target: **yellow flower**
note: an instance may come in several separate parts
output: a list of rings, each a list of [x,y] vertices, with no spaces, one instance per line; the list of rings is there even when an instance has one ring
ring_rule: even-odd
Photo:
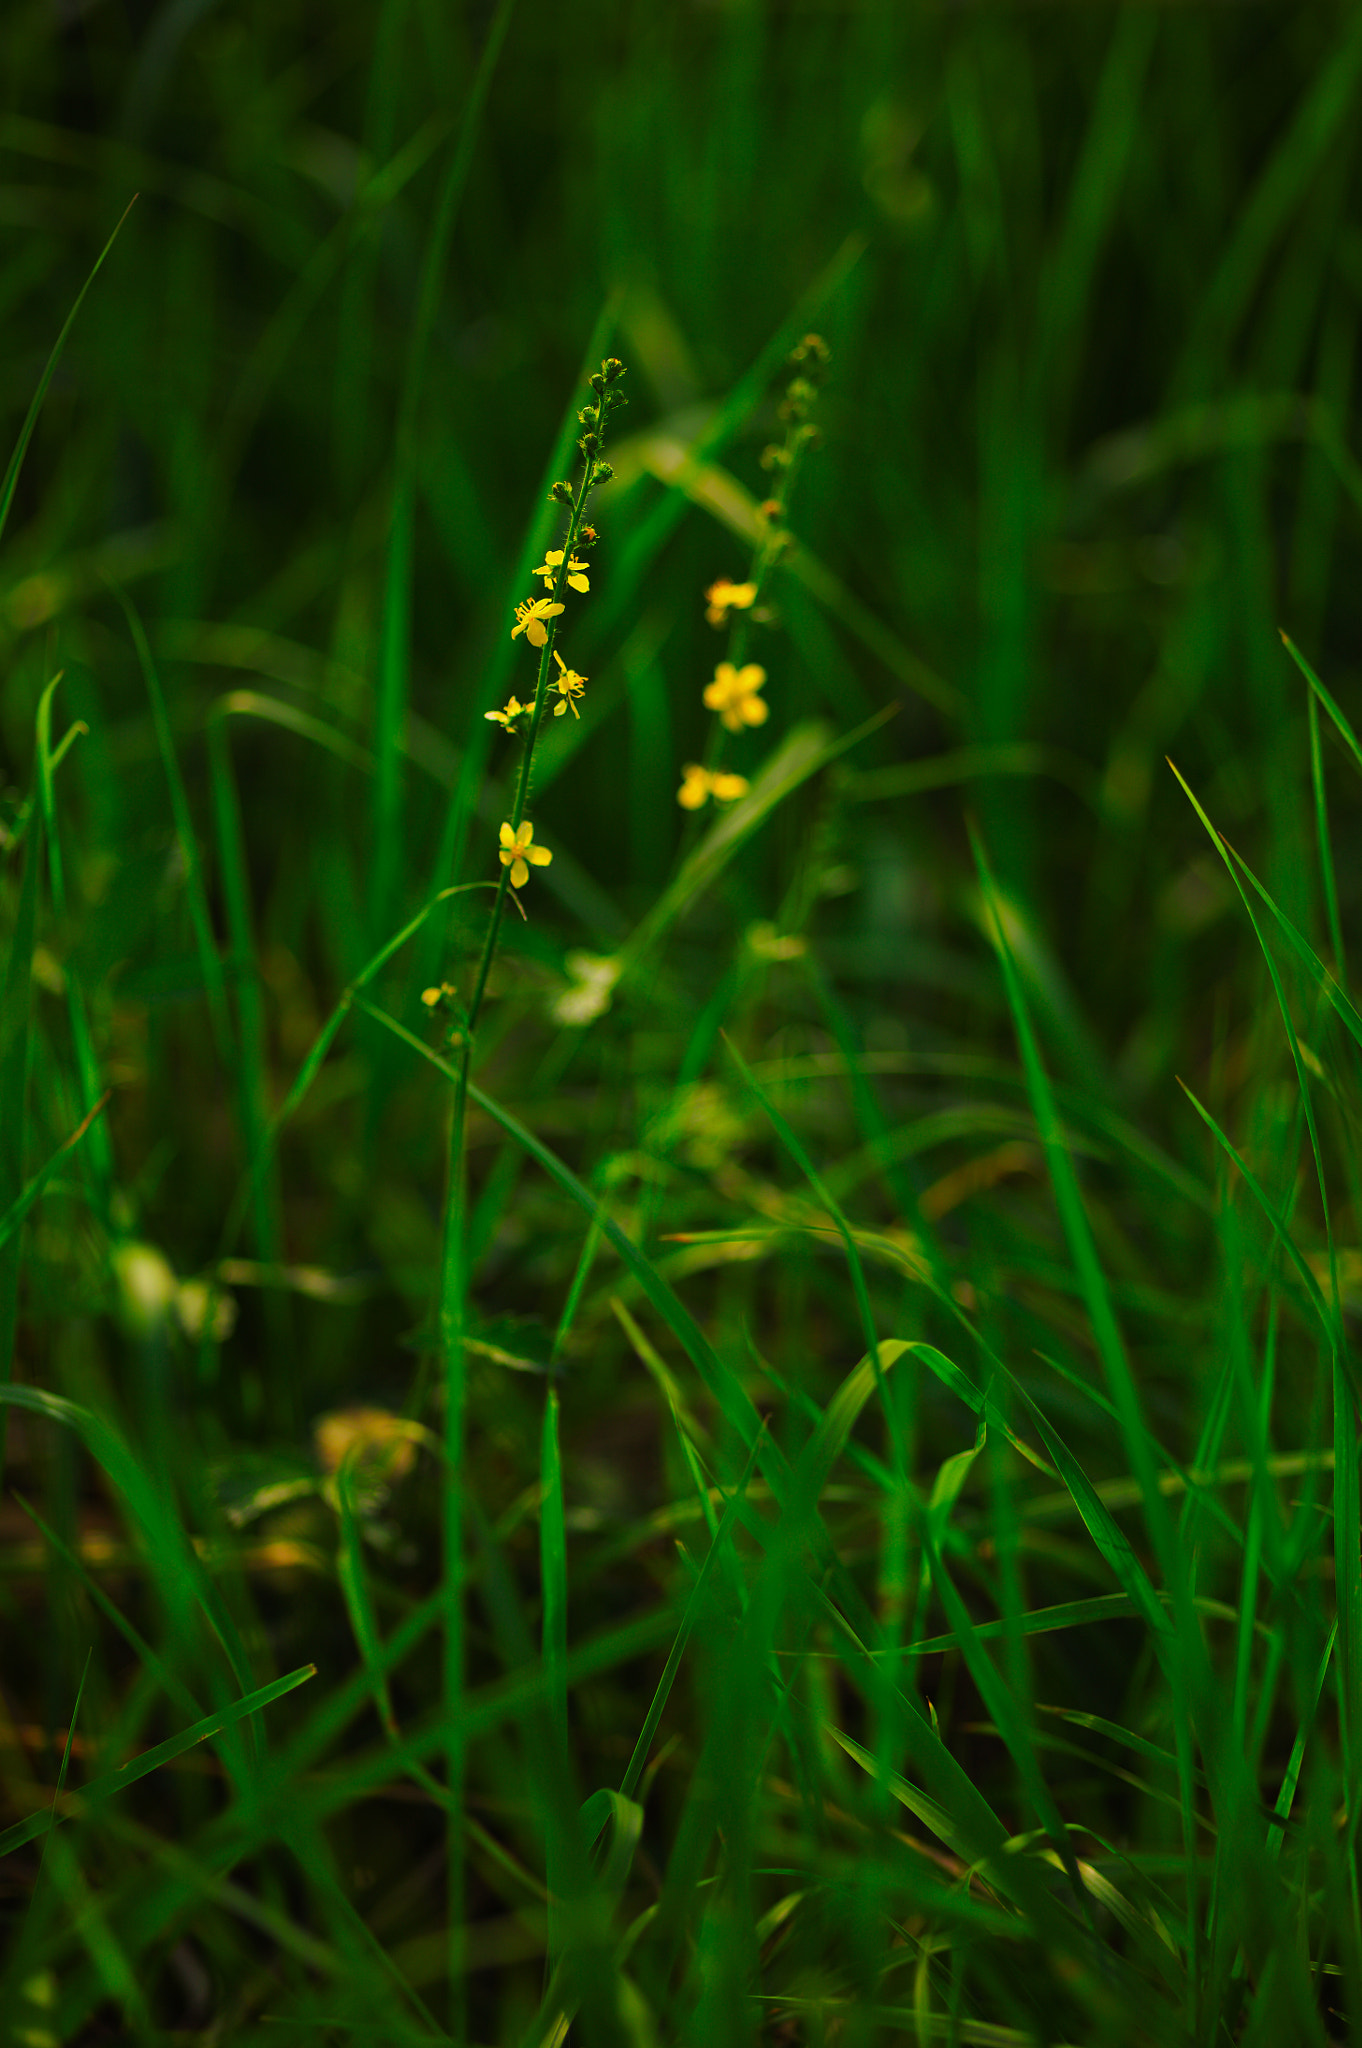
[[[756,664],[747,664],[740,670],[728,661],[717,665],[714,681],[705,688],[703,701],[707,707],[718,712],[725,728],[732,732],[739,732],[744,725],[755,726],[764,723],[769,714],[769,706],[756,694],[763,686],[767,676],[765,670]]]
[[[559,666],[560,674],[549,686],[560,694],[560,701],[553,712],[557,718],[570,708],[575,719],[579,716],[574,699],[580,696],[588,679],[567,667],[555,648],[554,657]]]
[[[706,618],[715,627],[725,624],[729,608],[746,609],[752,605],[756,596],[756,585],[751,582],[736,584],[725,578],[721,578],[706,589],[705,596],[707,601]]]
[[[521,704],[516,697],[512,696],[502,711],[492,710],[484,714],[487,720],[501,723],[509,731],[516,719],[526,714],[531,707]]]
[[[688,763],[683,768],[683,784],[677,795],[677,802],[691,811],[703,806],[711,794],[720,802],[733,801],[746,794],[749,787],[747,779],[735,774],[710,771],[698,764]]]
[[[500,828],[501,851],[499,856],[502,866],[510,868],[510,885],[519,890],[528,878],[530,865],[545,866],[552,860],[552,852],[546,848],[532,845],[533,826],[524,821],[517,830],[508,822],[503,822]]]
[[[531,572],[542,577],[546,588],[551,588],[555,577],[564,558],[564,550],[547,551],[544,562]],[[574,556],[568,565],[567,584],[583,594],[589,590],[589,579],[585,572],[588,565]]]
[[[517,622],[511,633],[512,640],[524,631],[530,645],[541,649],[546,643],[548,636],[544,620],[562,612],[566,608],[560,603],[552,603],[546,597],[535,600],[516,604],[515,610]]]

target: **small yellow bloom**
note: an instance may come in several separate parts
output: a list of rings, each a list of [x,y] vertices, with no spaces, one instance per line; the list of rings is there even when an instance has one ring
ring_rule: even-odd
[[[544,620],[564,611],[565,607],[560,603],[552,603],[546,597],[532,601],[517,603],[515,609],[517,623],[511,631],[512,640],[524,631],[530,645],[541,649],[546,643],[548,635]]]
[[[511,696],[503,710],[491,710],[484,714],[487,720],[501,723],[509,731],[516,719],[526,714],[531,707],[520,703],[516,696]]]
[[[710,771],[698,764],[688,763],[683,766],[683,784],[677,795],[677,802],[689,810],[696,810],[704,805],[711,794],[720,802],[730,802],[746,794],[749,787],[747,779],[736,774]]]
[[[530,865],[543,866],[549,864],[553,857],[551,851],[541,846],[532,845],[533,826],[524,821],[517,830],[508,822],[502,822],[499,835],[501,846],[499,857],[502,865],[509,868],[511,885],[518,890],[528,878]]]
[[[725,578],[720,578],[705,591],[707,601],[706,618],[712,626],[720,627],[726,622],[729,608],[746,609],[752,605],[756,596],[756,584],[751,582],[736,584]]]
[[[543,563],[532,572],[542,578],[546,588],[551,588],[555,577],[564,558],[564,550],[547,552]],[[585,572],[588,564],[574,556],[568,566],[567,582],[571,588],[583,593],[589,591],[589,579]]]
[[[550,688],[560,693],[560,701],[553,712],[557,718],[570,708],[574,718],[580,717],[574,700],[583,694],[584,686],[589,679],[568,668],[564,663],[560,654],[554,649],[554,656],[560,671],[559,677],[550,684]]]
[[[729,661],[717,665],[714,681],[705,688],[703,701],[707,707],[717,712],[728,732],[739,732],[744,725],[755,726],[764,723],[769,714],[769,706],[756,694],[763,686],[767,676],[765,670],[756,664],[745,664],[740,671]]]

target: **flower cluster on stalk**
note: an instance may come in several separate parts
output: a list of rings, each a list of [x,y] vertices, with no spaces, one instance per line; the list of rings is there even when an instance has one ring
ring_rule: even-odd
[[[548,865],[552,851],[533,842],[533,828],[523,817],[532,751],[551,694],[558,698],[553,711],[555,719],[570,711],[575,720],[588,678],[567,665],[554,644],[558,619],[566,612],[565,591],[586,595],[591,590],[588,552],[597,539],[595,528],[582,522],[589,492],[612,476],[611,466],[600,457],[607,423],[614,410],[628,402],[616,386],[625,373],[624,364],[610,357],[589,380],[594,399],[577,414],[583,431],[577,442],[584,466],[576,489],[568,480],[553,483],[549,500],[570,512],[569,528],[562,547],[548,550],[531,574],[541,580],[546,594],[515,602],[511,639],[523,638],[540,656],[536,689],[529,705],[512,696],[500,710],[488,711],[484,716],[525,741],[514,815],[500,826],[500,861],[512,890],[521,890],[532,866]],[[557,666],[556,676],[550,666],[550,656]]]
[[[750,627],[772,624],[773,613],[761,600],[770,572],[792,544],[786,521],[791,491],[806,451],[817,443],[819,432],[810,417],[831,356],[823,338],[809,333],[796,345],[787,361],[789,377],[777,412],[786,429],[783,439],[768,446],[761,455],[762,467],[776,478],[772,492],[757,508],[758,536],[747,575],[741,582],[720,575],[704,590],[705,616],[711,626],[729,631],[727,658],[717,663],[712,680],[704,687],[703,702],[719,719],[703,763],[686,763],[676,802],[693,813],[709,801],[730,802],[746,794],[749,785],[744,777],[723,772],[717,765],[723,733],[738,734],[766,723],[770,706],[760,693],[768,679],[765,668],[744,658]]]

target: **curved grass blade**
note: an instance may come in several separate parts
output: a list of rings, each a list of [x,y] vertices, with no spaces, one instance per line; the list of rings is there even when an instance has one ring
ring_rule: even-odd
[[[87,294],[110,252],[139,195],[134,194],[88,275],[54,344],[27,413],[15,448],[0,485],[0,536],[4,531],[24,459],[44,401],[69,334]]]
[[[112,1424],[92,1410],[29,1385],[0,1386],[0,1403],[21,1408],[73,1430],[122,1495],[142,1530],[149,1556],[155,1561],[157,1582],[178,1631],[186,1631],[192,1603],[200,1610],[219,1643],[243,1694],[254,1691],[253,1675],[237,1627],[178,1520],[172,1504],[161,1496]]]
[[[107,1089],[77,1126],[27,1184],[22,1193],[0,1217],[0,1250],[4,1247],[21,1226],[24,1217],[39,1199],[47,1183],[60,1163],[78,1145],[109,1102],[112,1091]]]
[[[136,1757],[123,1766],[81,1788],[67,1812],[42,1811],[0,1833],[0,1856],[9,1854],[52,1827],[84,1813],[187,1752],[191,1748],[255,1714],[315,1676],[318,1667],[310,1663],[230,1703]]]

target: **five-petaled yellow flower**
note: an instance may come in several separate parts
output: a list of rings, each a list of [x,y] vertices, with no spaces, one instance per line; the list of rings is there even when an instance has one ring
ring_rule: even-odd
[[[559,666],[560,674],[549,686],[559,693],[560,701],[555,707],[553,716],[558,717],[570,708],[575,719],[579,716],[574,699],[582,695],[586,683],[589,679],[568,668],[564,663],[560,654],[554,649],[554,657]]]
[[[720,802],[733,801],[747,793],[749,786],[747,779],[738,775],[721,771],[710,771],[699,764],[688,763],[683,766],[683,784],[677,795],[677,802],[689,810],[696,810],[704,805],[711,794]]]
[[[531,572],[542,577],[546,588],[551,588],[555,577],[564,558],[564,550],[546,552],[544,562]],[[582,593],[589,591],[589,580],[586,573],[587,563],[574,557],[568,564],[567,584],[573,589]]]
[[[513,695],[508,701],[503,710],[490,710],[484,714],[487,720],[501,723],[509,731],[516,719],[528,713],[531,707],[520,703]]]
[[[764,685],[767,673],[757,664],[745,664],[740,671],[730,662],[720,662],[717,667],[714,679],[705,689],[703,700],[707,708],[718,712],[724,726],[729,732],[739,732],[744,725],[755,726],[764,723],[769,714],[769,706],[756,694]]]
[[[529,866],[544,866],[550,863],[553,855],[546,847],[532,845],[533,826],[525,821],[516,829],[508,822],[502,822],[499,835],[501,846],[499,857],[502,865],[509,868],[511,885],[518,890],[528,880]]]
[[[720,578],[705,591],[707,601],[706,618],[715,627],[725,624],[729,608],[746,609],[753,604],[757,591],[755,583],[749,582],[736,584],[725,578]]]
[[[545,598],[517,603],[515,609],[517,622],[511,633],[512,640],[524,631],[530,645],[541,649],[546,643],[548,636],[545,620],[565,610],[565,606]]]

